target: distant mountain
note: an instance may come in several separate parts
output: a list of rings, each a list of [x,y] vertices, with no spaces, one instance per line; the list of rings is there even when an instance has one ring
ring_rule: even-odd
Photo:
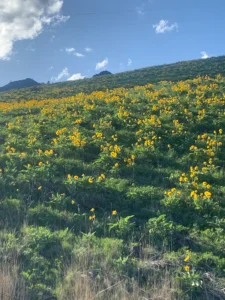
[[[171,81],[175,82],[189,79],[193,79],[199,76],[206,76],[214,77],[220,74],[225,77],[225,56],[213,57],[206,59],[201,59],[188,61],[184,61],[170,64],[150,67],[128,71],[107,76],[100,76],[93,78],[86,78],[82,80],[60,82],[49,84],[41,84],[27,89],[13,90],[6,93],[0,93],[0,102],[8,102],[13,99],[22,100],[30,100],[34,99],[39,100],[51,98],[60,98],[73,96],[79,93],[84,93],[89,94],[95,91],[104,91],[116,88],[131,88],[135,86],[142,86],[150,83],[154,84],[159,82],[166,85],[165,81]]]
[[[108,71],[104,71],[100,72],[100,73],[93,76],[94,77],[102,76],[107,75],[112,75],[112,73]]]
[[[15,81],[14,82],[10,82],[10,83],[2,87],[0,87],[0,92],[7,91],[14,89],[17,89],[30,87],[40,85],[39,83],[32,79],[28,78],[27,79]]]

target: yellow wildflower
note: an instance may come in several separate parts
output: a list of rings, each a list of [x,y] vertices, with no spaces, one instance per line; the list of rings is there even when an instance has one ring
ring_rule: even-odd
[[[186,265],[185,267],[184,265],[184,269],[187,273],[190,269],[190,266]]]
[[[205,197],[210,198],[211,196],[211,192],[207,191],[204,192]]]
[[[115,158],[117,157],[117,153],[115,152],[111,152],[111,156]]]
[[[190,255],[187,255],[184,260],[184,262],[185,262],[189,261],[190,257]]]
[[[89,215],[89,219],[90,221],[95,219],[96,216],[94,215],[90,216]]]
[[[91,177],[89,177],[88,181],[89,183],[93,183],[93,178]]]
[[[189,148],[190,150],[191,151],[195,150],[196,146],[193,145]]]
[[[206,168],[208,167],[203,167],[202,170],[203,173],[206,173],[208,169]]]
[[[115,210],[113,210],[112,213],[112,215],[117,215],[117,211]]]

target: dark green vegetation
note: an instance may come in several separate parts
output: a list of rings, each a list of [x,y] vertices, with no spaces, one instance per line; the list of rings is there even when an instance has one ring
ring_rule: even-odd
[[[103,71],[99,73],[94,75],[93,77],[105,76],[106,75],[112,75],[112,73],[108,71]]]
[[[124,88],[51,100],[0,102],[0,172],[0,292],[3,296],[10,295],[11,299],[74,299],[123,300],[154,299],[187,300],[224,299],[225,269],[225,150],[225,77],[219,76],[212,78],[206,76],[176,83],[166,82],[136,87],[128,89]],[[49,98],[53,98],[56,91],[50,87]],[[66,93],[73,84],[64,84]],[[202,62],[216,63],[218,58]],[[63,83],[59,89],[62,96]]]
[[[200,76],[208,75],[210,76],[214,76],[218,74],[225,76],[225,56],[214,57],[204,60],[197,60],[174,63],[174,64],[151,67],[112,75],[100,76],[94,78],[79,80],[80,81],[65,82],[48,85],[41,85],[37,87],[4,93],[0,93],[0,101],[10,101],[15,100],[19,101],[35,99],[59,98],[63,97],[72,96],[81,92],[88,93],[99,90],[104,91],[108,89],[121,87],[128,88],[140,85],[144,85],[150,82],[154,83],[165,80],[170,81],[176,81],[190,79]]]
[[[28,78],[27,79],[15,81],[14,82],[10,82],[10,83],[2,87],[0,87],[0,92],[10,91],[11,90],[25,88],[41,85],[32,79]]]

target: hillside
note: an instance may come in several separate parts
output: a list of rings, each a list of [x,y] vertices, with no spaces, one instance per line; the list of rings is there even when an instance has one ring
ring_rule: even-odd
[[[152,67],[111,75],[94,77],[93,78],[70,82],[64,82],[48,85],[42,85],[38,87],[38,90],[26,89],[4,93],[0,93],[0,101],[11,101],[12,99],[23,100],[35,99],[58,98],[68,96],[72,96],[79,93],[90,93],[97,90],[106,91],[104,90],[122,87],[127,88],[139,85],[144,85],[150,82],[155,83],[166,80],[175,82],[181,80],[192,79],[198,76],[203,76],[207,75],[212,77],[218,74],[225,75],[225,56],[215,57],[207,59],[196,60],[180,62],[172,64]]]
[[[225,77],[215,74],[224,72],[225,57],[203,60],[107,76],[100,79],[83,80],[82,84],[65,83],[42,87],[38,98],[47,97],[43,100],[19,101],[23,92],[2,94],[7,96],[7,102],[0,101],[0,295],[14,299],[32,300],[47,299],[67,300],[82,299],[112,300],[117,299],[126,300],[149,299],[186,300],[225,299],[224,285],[225,281],[225,150]],[[111,88],[119,83],[119,78],[124,78],[124,87],[105,91],[95,91],[89,94],[69,95],[80,89],[90,92],[95,83],[99,89]],[[207,76],[176,82],[170,82],[200,73],[211,73],[214,79]],[[146,84],[146,76],[153,76],[155,69],[154,81],[167,77],[168,81]],[[29,89],[24,94],[28,99],[33,94]],[[134,82],[144,85],[129,88]],[[193,70],[185,75],[184,70]]]
[[[10,82],[10,83],[2,87],[0,87],[0,92],[10,91],[11,90],[25,88],[31,87],[39,85],[40,84],[32,79],[28,78],[27,79],[15,81],[14,82]]]
[[[94,75],[93,77],[105,76],[106,75],[112,75],[112,73],[108,71],[103,71],[99,73]]]

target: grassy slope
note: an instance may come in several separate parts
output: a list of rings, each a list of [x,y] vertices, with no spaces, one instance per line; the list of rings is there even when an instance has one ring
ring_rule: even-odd
[[[99,77],[70,82],[65,82],[37,87],[19,90],[15,90],[4,93],[0,93],[0,101],[23,100],[55,98],[70,96],[81,92],[88,93],[98,90],[103,90],[121,87],[133,87],[139,85],[144,85],[150,82],[155,83],[166,80],[169,81],[176,81],[190,79],[200,76],[206,76],[204,75],[214,76],[218,74],[225,76],[225,56],[215,57],[204,60],[196,60],[180,62],[172,64],[150,67],[132,71]]]
[[[207,77],[176,83],[163,83],[127,89],[122,88],[109,91],[52,100],[0,103],[0,144],[0,230],[0,292],[12,294],[11,299],[20,291],[23,299],[107,299],[156,299],[160,297],[166,299],[224,299],[223,289],[225,278],[225,220],[224,184],[225,156],[223,149],[225,141],[225,113],[224,108],[225,78],[219,76],[213,80]]]

